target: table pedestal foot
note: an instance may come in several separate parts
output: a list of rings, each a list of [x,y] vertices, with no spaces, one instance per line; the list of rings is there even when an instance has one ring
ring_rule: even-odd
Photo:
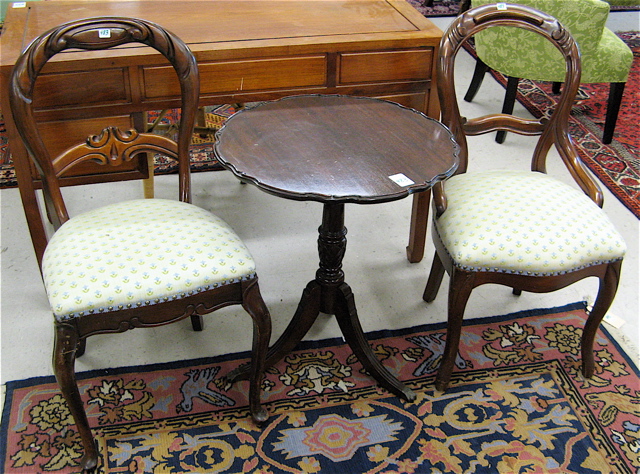
[[[364,368],[381,386],[407,401],[412,402],[416,399],[415,393],[396,378],[383,366],[374,353],[363,332],[358,316],[353,293],[349,285],[343,282],[336,288],[334,306],[335,314],[345,340]],[[304,291],[297,310],[285,331],[270,349],[267,355],[266,367],[273,366],[291,352],[304,337],[319,315],[322,298],[322,285],[313,279],[307,286]],[[232,382],[248,379],[249,375],[249,365],[243,365],[230,372],[227,378]]]
[[[322,224],[319,229],[318,248],[320,263],[315,279],[307,284],[295,314],[285,331],[267,353],[266,367],[271,367],[292,351],[303,338],[316,320],[320,312],[335,315],[346,341],[365,369],[382,387],[410,402],[415,400],[416,394],[398,380],[380,363],[366,339],[359,321],[353,294],[348,284],[344,282],[344,273],[342,269],[342,262],[346,248],[346,229],[344,225],[344,203],[324,203]],[[230,373],[227,377],[232,382],[249,378],[249,365],[243,365]]]
[[[335,304],[335,315],[346,341],[365,369],[381,386],[409,402],[413,402],[416,398],[415,393],[396,378],[384,367],[375,355],[362,329],[357,313],[354,296],[351,289],[347,283],[342,283],[338,288]]]
[[[268,351],[265,367],[267,368],[273,366],[291,352],[304,337],[316,320],[320,312],[322,286],[315,280],[309,282],[304,290],[296,312],[284,332]],[[230,372],[227,377],[231,383],[240,380],[248,380],[250,373],[250,368],[249,364],[245,364]]]

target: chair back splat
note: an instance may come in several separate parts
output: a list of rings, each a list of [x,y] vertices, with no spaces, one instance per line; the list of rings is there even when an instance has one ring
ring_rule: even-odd
[[[453,133],[461,148],[459,168],[454,176],[434,187],[433,200],[435,210],[432,231],[436,251],[423,297],[427,303],[435,299],[445,273],[450,274],[447,336],[445,352],[436,380],[436,389],[445,390],[449,384],[458,352],[464,310],[471,292],[475,287],[489,283],[509,286],[517,296],[523,291],[540,293],[558,290],[587,277],[597,277],[600,282],[599,291],[582,336],[583,375],[590,377],[594,371],[593,346],[596,329],[612,302],[618,286],[621,265],[626,249],[624,241],[601,209],[603,198],[599,187],[587,172],[574,147],[568,132],[568,118],[580,81],[581,62],[577,46],[571,35],[555,18],[526,6],[507,4],[479,5],[456,18],[442,38],[438,66],[438,88],[443,120]],[[462,45],[478,32],[504,26],[516,27],[533,32],[552,44],[562,55],[565,66],[565,87],[550,118],[538,120],[525,119],[506,113],[494,114],[468,119],[461,116],[455,91],[454,76],[455,57]],[[508,131],[524,135],[539,136],[531,161],[530,170],[496,170],[468,171],[470,150],[466,137],[494,131]],[[569,184],[547,175],[546,158],[554,145],[575,184]]]
[[[96,334],[115,333],[138,327],[154,327],[190,318],[194,330],[202,330],[202,316],[229,305],[240,305],[252,318],[253,338],[249,386],[249,405],[252,418],[260,424],[269,416],[260,403],[260,389],[271,331],[270,315],[260,293],[254,261],[249,251],[228,224],[210,212],[191,204],[189,149],[199,100],[199,78],[197,62],[189,47],[178,37],[156,24],[140,19],[112,17],[99,17],[71,22],[52,29],[37,37],[20,56],[11,75],[10,104],[17,130],[41,178],[46,214],[26,211],[33,242],[54,319],[55,339],[53,354],[54,373],[79,432],[84,453],[80,463],[83,472],[93,471],[99,463],[99,456],[75,378],[75,359],[84,353],[88,336]],[[37,117],[38,98],[34,87],[47,62],[57,54],[72,49],[90,52],[120,47],[129,43],[139,43],[157,50],[175,70],[181,88],[180,123],[177,140],[135,129],[122,129],[111,123],[82,142],[59,153],[50,152],[44,144]],[[104,166],[106,171],[131,166],[134,159],[148,167],[149,157],[159,153],[178,161],[178,199],[135,199],[108,204],[70,217],[61,190],[60,178],[74,168],[88,162]],[[20,189],[24,208],[31,209],[38,198],[30,183]],[[44,232],[44,221],[47,217],[55,230],[49,239]],[[235,403],[231,396],[221,395],[227,404]],[[129,123],[138,123],[138,117],[131,116]],[[32,229],[43,229],[42,236]]]
[[[71,167],[85,160],[91,160],[105,165],[118,166],[110,151],[100,152],[96,150],[99,139],[95,139],[87,146],[93,151],[85,156],[76,149],[66,155],[51,157],[41,137],[34,117],[33,100],[35,82],[44,65],[55,55],[69,49],[94,50],[103,50],[130,43],[141,43],[152,47],[165,56],[175,70],[180,80],[182,102],[181,123],[178,140],[178,150],[161,137],[120,134],[105,132],[110,145],[116,141],[128,145],[129,150],[122,159],[130,160],[140,153],[153,151],[155,146],[175,157],[179,160],[179,178],[180,200],[190,203],[189,151],[190,137],[195,121],[199,92],[199,76],[196,60],[187,45],[174,35],[153,23],[131,18],[102,17],[93,19],[71,22],[51,30],[41,35],[32,42],[18,60],[12,72],[10,102],[16,126],[42,178],[45,203],[49,219],[56,229],[69,218],[60,190],[59,177]],[[152,142],[150,150],[141,145],[146,140]],[[40,263],[43,251],[36,249]],[[99,34],[98,29],[108,33]]]
[[[581,70],[580,55],[576,44],[571,36],[555,18],[538,12],[535,16],[531,13],[536,10],[510,6],[504,10],[498,10],[492,5],[475,9],[479,11],[475,18],[462,14],[456,22],[455,28],[450,28],[444,36],[440,46],[441,50],[438,65],[438,88],[442,112],[442,121],[450,128],[461,147],[460,164],[457,173],[466,172],[468,160],[467,136],[479,135],[499,130],[506,130],[525,135],[541,135],[533,155],[531,170],[546,172],[546,155],[554,143],[573,177],[593,200],[601,204],[602,194],[598,186],[589,176],[581,160],[574,159],[578,156],[571,141],[568,130],[568,122],[572,105],[579,87]],[[462,44],[479,32],[495,25],[498,21],[504,26],[514,26],[536,32],[551,41],[562,54],[566,65],[565,86],[550,119],[530,120],[508,114],[494,114],[468,120],[460,115],[454,83],[454,59]]]

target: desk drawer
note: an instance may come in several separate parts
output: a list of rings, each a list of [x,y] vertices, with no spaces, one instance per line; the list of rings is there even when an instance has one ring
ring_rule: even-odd
[[[199,64],[201,82],[200,89],[201,94],[230,93],[309,87],[320,87],[325,85],[327,80],[327,63],[325,55],[299,57],[256,59],[206,63]],[[172,69],[168,67],[151,67],[143,69],[144,76],[143,80],[146,99],[154,99],[177,95],[179,94],[179,86]]]
[[[433,50],[429,49],[396,51],[363,52],[359,53],[341,53],[339,60],[339,84],[351,84],[371,82],[383,82],[417,80],[424,80],[431,77]]]
[[[74,72],[59,74],[44,74],[38,77],[34,97],[34,104],[37,109],[55,107],[59,108],[69,106],[88,106],[97,104],[129,102],[129,89],[128,72],[124,69],[118,68],[81,72]]]

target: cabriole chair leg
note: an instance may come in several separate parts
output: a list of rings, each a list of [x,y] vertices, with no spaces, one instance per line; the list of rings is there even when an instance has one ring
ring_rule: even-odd
[[[445,391],[448,387],[458,352],[464,313],[465,308],[471,292],[475,286],[475,274],[461,271],[454,268],[450,278],[449,289],[447,330],[445,347],[442,360],[439,367],[435,382],[436,391]]]
[[[249,285],[244,291],[242,306],[253,319],[253,337],[252,354],[249,383],[250,384],[249,397],[250,412],[255,422],[259,424],[265,422],[268,418],[268,412],[261,404],[261,386],[266,366],[266,356],[269,345],[271,334],[271,321],[269,312],[261,296],[257,280],[249,283]]]
[[[582,371],[584,377],[589,378],[593,376],[595,369],[593,346],[597,330],[603,318],[610,307],[616,294],[619,281],[622,261],[618,261],[608,265],[604,276],[600,277],[600,283],[597,297],[583,330],[581,341]]]
[[[74,366],[78,344],[78,334],[72,325],[61,323],[56,323],[55,344],[53,358],[53,365],[55,376],[63,396],[73,417],[80,436],[84,450],[84,455],[79,463],[84,472],[91,472],[98,464],[98,454],[77,385]]]
[[[81,338],[80,340],[79,338],[76,348],[76,353],[75,357],[77,358],[83,356],[86,350],[86,338]]]
[[[423,300],[427,302],[431,302],[435,300],[443,279],[445,273],[445,269],[436,251],[434,255],[431,268],[428,279],[423,295]]]

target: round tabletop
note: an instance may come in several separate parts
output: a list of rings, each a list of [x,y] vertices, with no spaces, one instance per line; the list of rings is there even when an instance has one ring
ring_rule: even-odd
[[[220,163],[244,181],[252,183],[267,192],[290,199],[329,202],[375,203],[400,199],[414,192],[423,191],[453,174],[457,166],[459,148],[449,130],[439,122],[419,112],[388,101],[370,98],[334,95],[301,95],[263,103],[245,109],[230,117],[216,135],[215,154]]]

